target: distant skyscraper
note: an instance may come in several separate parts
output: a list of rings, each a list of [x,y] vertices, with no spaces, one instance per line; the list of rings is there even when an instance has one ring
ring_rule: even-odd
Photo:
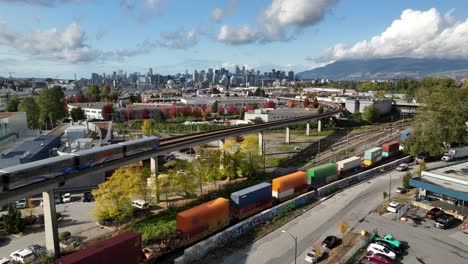
[[[235,74],[238,75],[240,74],[240,69],[238,65],[235,65]]]
[[[153,75],[153,69],[150,67],[148,70],[148,77],[154,76]]]
[[[294,72],[293,71],[289,71],[288,74],[288,81],[294,81]]]
[[[193,81],[196,82],[198,81],[198,71],[196,70],[194,70],[192,78]]]

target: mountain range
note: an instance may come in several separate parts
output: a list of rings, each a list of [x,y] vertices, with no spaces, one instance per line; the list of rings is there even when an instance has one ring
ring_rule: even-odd
[[[455,76],[462,77],[468,74],[468,60],[460,59],[422,59],[401,57],[403,58],[369,59],[361,59],[336,61],[325,66],[298,73],[297,77],[302,80],[319,79],[327,79],[336,81],[345,80],[366,80],[412,78],[418,79],[430,76],[449,77]]]

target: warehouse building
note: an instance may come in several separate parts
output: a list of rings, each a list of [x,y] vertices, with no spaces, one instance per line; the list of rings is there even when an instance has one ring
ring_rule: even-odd
[[[464,161],[444,166],[423,171],[421,176],[410,180],[410,186],[418,188],[417,196],[416,198],[420,201],[431,204],[435,207],[439,207],[453,212],[451,213],[467,216],[468,214],[468,161]]]
[[[317,114],[317,110],[312,108],[295,108],[273,109],[268,109],[263,108],[259,109],[251,110],[245,113],[244,120],[249,121],[255,120],[257,118],[261,118],[264,122],[268,122],[292,118],[308,116]]]

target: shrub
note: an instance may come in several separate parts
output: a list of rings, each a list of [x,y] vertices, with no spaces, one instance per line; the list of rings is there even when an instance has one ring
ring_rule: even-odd
[[[71,237],[71,233],[68,231],[63,231],[65,232],[60,232],[59,235],[59,239],[61,240],[65,240]]]

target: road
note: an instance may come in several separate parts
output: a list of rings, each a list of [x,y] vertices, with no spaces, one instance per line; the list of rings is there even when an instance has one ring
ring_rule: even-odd
[[[344,221],[352,228],[356,226],[360,221],[364,221],[373,209],[384,200],[382,194],[384,191],[388,192],[389,184],[389,175],[392,175],[392,195],[396,187],[401,186],[401,180],[404,173],[393,171],[367,182],[363,183],[337,194],[300,216],[285,225],[281,228],[236,252],[231,255],[225,257],[222,262],[226,264],[235,264],[242,263],[246,264],[263,263],[294,263],[294,240],[288,235],[280,231],[283,229],[298,237],[298,263],[304,263],[305,255],[312,244],[318,244],[328,235],[342,236],[338,230],[338,224]],[[456,253],[450,253],[442,248],[436,249],[427,254],[440,254],[444,256],[449,255],[449,259],[455,262],[444,262],[446,263],[459,263]],[[445,243],[453,243],[453,246],[460,246],[458,242],[451,239],[447,238]],[[405,262],[403,263],[421,263],[419,262]],[[386,231],[380,229],[381,233]],[[423,237],[420,241],[424,241]],[[388,231],[393,232],[393,229]]]

